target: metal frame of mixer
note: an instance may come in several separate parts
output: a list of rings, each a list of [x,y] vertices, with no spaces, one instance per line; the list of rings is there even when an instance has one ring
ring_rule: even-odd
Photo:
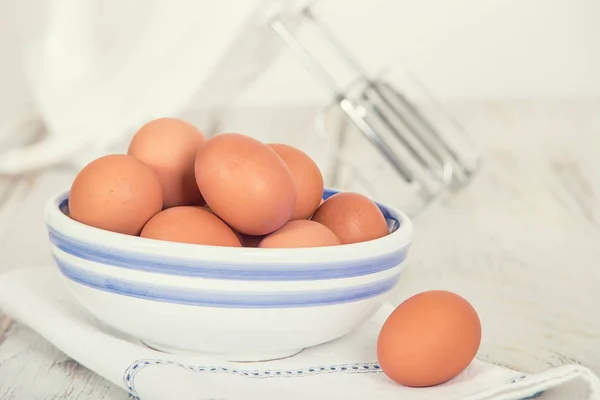
[[[466,185],[481,167],[481,158],[477,152],[474,163],[469,162],[460,156],[442,134],[408,97],[390,83],[370,76],[352,52],[336,37],[325,23],[319,19],[311,8],[307,7],[302,12],[306,21],[314,26],[326,45],[358,76],[362,86],[358,101],[349,94],[350,89],[339,87],[334,78],[285,23],[285,16],[278,16],[270,21],[270,25],[296,57],[320,84],[334,96],[336,106],[344,113],[347,118],[391,165],[399,177],[409,184],[417,184],[423,201],[420,209],[444,195]],[[381,127],[385,128],[398,143],[403,146],[422,168],[410,167],[406,160],[399,156],[382,134]]]

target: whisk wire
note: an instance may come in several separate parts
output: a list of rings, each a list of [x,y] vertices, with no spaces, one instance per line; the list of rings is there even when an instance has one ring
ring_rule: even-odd
[[[320,36],[319,42],[324,44],[343,61],[345,67],[352,71],[354,79],[346,86],[336,83],[336,74],[326,69],[324,64],[287,28],[284,22],[285,16],[279,16],[270,21],[270,25],[299,60],[322,86],[331,93],[337,105],[358,130],[374,147],[391,166],[402,180],[410,184],[417,184],[424,201],[429,202],[443,193],[468,183],[480,165],[478,158],[474,166],[469,164],[430,119],[426,117],[408,97],[389,82],[380,78],[372,78],[361,64],[358,59],[315,14],[312,9],[306,8],[303,13],[307,21],[311,23]]]

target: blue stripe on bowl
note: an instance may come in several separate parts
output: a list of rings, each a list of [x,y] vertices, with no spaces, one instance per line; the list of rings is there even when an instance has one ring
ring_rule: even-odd
[[[311,291],[276,293],[252,292],[229,292],[176,287],[130,281],[106,276],[78,268],[62,259],[55,259],[63,275],[70,280],[88,287],[111,293],[147,300],[186,305],[227,308],[294,308],[331,305],[357,301],[380,295],[394,288],[399,281],[400,273],[378,282],[347,288]]]
[[[182,276],[201,277],[211,279],[281,281],[319,280],[348,278],[367,275],[388,270],[401,264],[407,256],[408,247],[383,255],[343,261],[323,261],[319,263],[287,263],[283,264],[253,262],[247,263],[242,260],[238,263],[232,263],[184,258],[172,255],[164,256],[111,248],[100,244],[88,243],[58,232],[47,226],[50,240],[59,250],[79,258],[98,263],[140,271]],[[400,222],[386,207],[378,204],[389,224],[391,233],[399,228]],[[68,214],[68,197],[60,201],[59,207],[63,213]],[[322,198],[326,199],[338,192],[326,188]]]
[[[182,276],[199,277],[214,279],[247,280],[265,280],[269,281],[282,280],[290,281],[335,279],[361,276],[384,271],[396,267],[404,261],[407,255],[408,248],[380,256],[346,261],[324,261],[320,263],[285,263],[284,265],[252,262],[245,264],[241,261],[237,264],[214,261],[184,259],[171,256],[164,256],[136,253],[132,251],[128,251],[105,248],[76,240],[65,236],[48,228],[50,240],[55,246],[66,253],[85,260],[140,271]]]

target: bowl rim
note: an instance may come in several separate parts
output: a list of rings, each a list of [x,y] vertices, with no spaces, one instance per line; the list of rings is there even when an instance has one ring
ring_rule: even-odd
[[[62,203],[69,198],[70,188],[59,190],[47,200],[44,211],[45,221],[48,230],[84,243],[104,248],[119,250],[126,252],[151,253],[167,257],[171,254],[191,259],[195,259],[228,261],[235,264],[251,264],[255,262],[266,263],[270,261],[295,258],[320,260],[324,261],[363,258],[367,258],[396,251],[409,246],[412,240],[413,224],[407,215],[394,207],[383,204],[372,199],[386,215],[398,221],[399,225],[396,230],[381,238],[359,243],[307,248],[261,248],[216,246],[164,241],[119,233],[101,229],[81,223],[64,214],[60,208]],[[336,193],[348,191],[326,187],[324,192],[331,192],[328,197]]]

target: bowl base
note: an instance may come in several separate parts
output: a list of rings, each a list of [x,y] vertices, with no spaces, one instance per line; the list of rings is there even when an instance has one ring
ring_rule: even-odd
[[[292,357],[302,352],[305,349],[297,349],[274,351],[270,351],[251,353],[231,353],[233,354],[223,353],[195,352],[182,349],[173,348],[168,346],[147,341],[143,341],[143,344],[154,350],[170,354],[203,357],[201,356],[223,359],[223,361],[234,362],[260,362],[273,361]]]

